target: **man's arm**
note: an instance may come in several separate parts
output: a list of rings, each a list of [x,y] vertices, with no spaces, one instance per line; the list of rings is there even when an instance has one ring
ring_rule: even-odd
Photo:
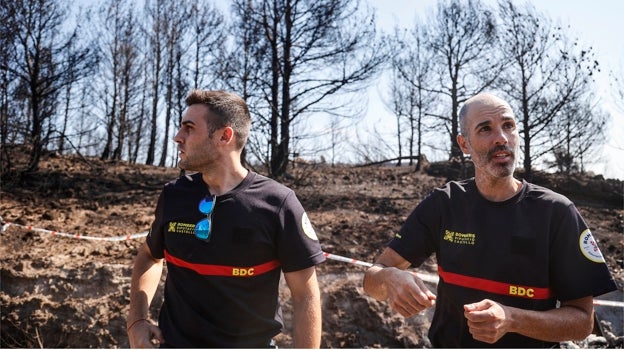
[[[163,264],[162,259],[157,259],[153,258],[148,246],[145,242],[140,248],[135,259],[131,280],[130,299],[130,303],[127,321],[127,331],[129,338],[131,348],[138,348],[155,347],[150,340],[155,339],[161,342],[165,342],[159,328],[151,324],[148,320],[149,307],[159,284],[162,272]]]
[[[526,310],[502,305],[487,299],[477,303],[465,305],[465,316],[471,333],[475,339],[488,343],[493,343],[497,341],[506,333],[513,332],[532,338],[550,342],[556,342],[570,340],[580,340],[586,338],[591,332],[593,328],[593,297],[589,296],[583,298],[562,302],[559,308],[543,311]]]
[[[293,326],[294,348],[320,348],[322,324],[321,311],[320,292],[314,266],[299,271],[284,273],[285,280],[290,290],[292,298],[294,314],[293,321]]]
[[[379,257],[374,265],[368,269],[364,277],[363,286],[365,292],[372,297],[378,300],[383,301],[388,300],[390,306],[406,318],[416,314],[425,309],[434,306],[436,297],[425,285],[423,281],[414,273],[406,270],[411,264],[403,258],[391,248],[386,248]]]

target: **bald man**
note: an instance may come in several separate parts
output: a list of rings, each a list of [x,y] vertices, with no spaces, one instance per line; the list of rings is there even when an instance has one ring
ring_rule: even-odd
[[[452,181],[435,190],[416,207],[402,227],[366,274],[363,282],[365,293],[379,300],[386,300],[393,309],[405,317],[409,317],[435,305],[435,311],[428,337],[434,347],[495,347],[499,348],[526,347],[532,348],[557,346],[560,341],[584,339],[593,329],[593,297],[616,289],[616,285],[589,229],[574,205],[569,199],[550,190],[512,177],[519,152],[519,135],[515,117],[510,105],[499,97],[489,94],[479,94],[467,100],[459,112],[460,134],[456,139],[463,152],[471,157],[475,167],[475,177],[461,181]],[[418,266],[435,252],[440,279],[436,295],[415,274],[406,269],[411,266]]]

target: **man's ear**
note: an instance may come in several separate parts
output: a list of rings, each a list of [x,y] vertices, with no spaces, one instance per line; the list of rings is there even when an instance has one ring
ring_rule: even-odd
[[[224,143],[226,144],[231,142],[234,138],[234,132],[232,128],[230,127],[224,127],[221,132],[221,135],[219,141],[220,143]]]
[[[465,155],[469,155],[470,154],[470,150],[468,146],[468,142],[466,138],[463,135],[459,134],[458,134],[456,139],[459,146],[462,151]]]

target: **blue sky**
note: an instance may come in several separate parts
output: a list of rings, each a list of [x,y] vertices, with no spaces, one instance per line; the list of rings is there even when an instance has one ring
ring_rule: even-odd
[[[533,4],[537,10],[547,15],[552,19],[570,27],[570,36],[579,38],[581,43],[593,47],[601,67],[601,72],[597,78],[601,103],[613,115],[607,138],[601,154],[601,162],[593,165],[589,169],[606,177],[624,179],[624,111],[616,109],[613,103],[613,97],[609,90],[609,82],[608,73],[614,71],[624,80],[624,20],[622,16],[624,12],[624,1],[616,0],[595,0],[591,1],[581,0],[534,0],[529,2]],[[377,9],[378,23],[385,29],[391,29],[396,25],[403,27],[409,27],[417,16],[423,16],[433,9],[438,0],[368,0],[369,5]],[[369,117],[375,115],[380,117],[384,114],[391,115],[379,102],[378,92],[374,91],[370,93]],[[496,0],[484,0],[489,4],[496,5]]]

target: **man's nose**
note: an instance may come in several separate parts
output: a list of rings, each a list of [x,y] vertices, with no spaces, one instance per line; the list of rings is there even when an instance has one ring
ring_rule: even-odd
[[[182,143],[183,140],[182,139],[180,135],[180,129],[173,138],[173,141],[177,143]]]
[[[495,143],[498,145],[504,145],[508,143],[509,142],[509,138],[508,136],[502,128],[497,128],[495,132]]]

